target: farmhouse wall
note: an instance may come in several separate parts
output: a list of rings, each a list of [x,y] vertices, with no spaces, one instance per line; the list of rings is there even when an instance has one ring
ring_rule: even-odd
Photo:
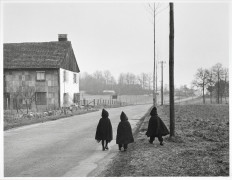
[[[74,72],[64,69],[60,68],[60,73],[59,71],[60,77],[60,103],[61,107],[67,107],[74,103],[74,94],[79,94],[79,73]],[[76,82],[74,82],[74,74],[76,74]]]
[[[8,106],[8,109],[13,107],[13,93],[17,91],[19,89],[23,87],[33,87],[35,88],[35,92],[42,92],[46,93],[47,99],[47,104],[45,105],[37,105],[37,108],[35,102],[32,104],[32,108],[45,109],[53,109],[59,107],[59,96],[58,92],[59,87],[58,78],[59,78],[58,73],[58,69],[56,70],[53,69],[49,70],[39,69],[41,70],[4,70],[4,92],[5,94],[9,93],[10,95],[9,102],[7,102]],[[38,71],[45,71],[45,81],[37,81],[36,78],[36,72]]]

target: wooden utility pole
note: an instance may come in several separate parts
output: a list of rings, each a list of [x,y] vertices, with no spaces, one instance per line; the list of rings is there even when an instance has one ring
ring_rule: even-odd
[[[163,65],[165,62],[166,61],[161,61],[158,63],[161,63],[161,105],[163,105]]]
[[[170,27],[169,44],[169,82],[170,94],[169,98],[170,104],[170,137],[176,136],[175,135],[175,119],[174,96],[174,16],[173,3],[169,3],[170,9]]]
[[[219,70],[217,75],[218,77],[218,96],[217,99],[219,105],[220,102],[220,97],[219,99],[220,95],[220,75]]]
[[[155,83],[155,69],[156,71],[155,67],[156,69],[155,53],[155,2],[154,4],[154,62],[153,77],[153,105],[156,106],[157,104],[156,96]]]
[[[157,65],[157,61],[156,61],[156,79],[155,82],[156,82],[156,90],[155,90],[156,95],[157,95],[157,78],[158,76],[157,76],[157,67],[159,66]],[[157,104],[157,98],[156,98],[156,104]],[[157,97],[157,96],[156,96]]]

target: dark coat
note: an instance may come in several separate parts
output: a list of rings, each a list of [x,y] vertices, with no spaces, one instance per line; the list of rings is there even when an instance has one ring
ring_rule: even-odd
[[[163,122],[160,118],[157,113],[157,110],[155,106],[150,113],[151,116],[149,120],[148,129],[146,133],[147,136],[149,137],[153,137],[164,136],[170,133],[169,132],[169,131]]]
[[[123,112],[122,112],[120,117],[121,121],[119,124],[117,129],[116,144],[128,144],[134,142],[134,139],[132,133],[132,129],[127,117],[125,113]]]
[[[108,140],[109,143],[112,140],[113,134],[111,122],[109,118],[108,119],[109,114],[104,108],[102,111],[102,117],[99,121],[98,125],[97,126],[95,138],[99,143],[102,140]]]

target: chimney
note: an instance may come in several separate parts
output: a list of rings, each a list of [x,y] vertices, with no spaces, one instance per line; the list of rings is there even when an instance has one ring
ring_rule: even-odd
[[[58,34],[58,41],[67,41],[67,34]]]

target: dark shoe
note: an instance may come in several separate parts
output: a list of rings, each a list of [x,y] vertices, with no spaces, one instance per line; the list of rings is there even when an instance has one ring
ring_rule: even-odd
[[[103,146],[102,151],[105,151],[105,148]]]
[[[163,146],[163,142],[160,142],[160,145]]]
[[[104,148],[107,150],[110,148],[106,147]]]

